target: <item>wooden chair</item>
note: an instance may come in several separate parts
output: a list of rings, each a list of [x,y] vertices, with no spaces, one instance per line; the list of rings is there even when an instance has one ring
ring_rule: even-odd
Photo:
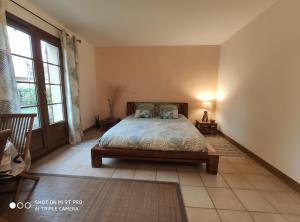
[[[0,163],[1,163],[4,152],[5,147],[7,142],[7,140],[10,136],[12,131],[8,129],[6,130],[4,130],[0,131]]]
[[[13,159],[17,162],[18,157],[20,157],[24,160],[26,160],[28,154],[31,141],[31,139],[34,117],[35,119],[36,114],[0,114],[0,131],[9,129],[11,130],[11,134],[8,139],[13,143],[18,152],[19,156]],[[29,179],[34,180],[36,184],[40,178],[27,173],[24,171],[19,174],[19,175],[15,176],[1,175],[0,182],[6,183],[16,181],[16,185],[15,192],[13,199],[15,201],[20,188],[22,178],[23,179]]]

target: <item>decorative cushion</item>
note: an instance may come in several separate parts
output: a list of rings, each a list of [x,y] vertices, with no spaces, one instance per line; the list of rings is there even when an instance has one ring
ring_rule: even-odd
[[[137,103],[135,104],[136,108],[135,117],[138,118],[153,118],[154,114],[155,105],[152,103]]]
[[[152,118],[153,116],[153,112],[151,110],[147,109],[136,109],[135,116],[135,118]]]
[[[163,104],[159,105],[159,117],[163,119],[177,119],[178,117],[178,106],[173,104]],[[172,112],[172,116],[171,114]],[[167,117],[169,118],[166,118]]]
[[[173,115],[174,115],[173,111],[167,111],[161,110],[159,118],[160,117],[162,119],[174,119]]]

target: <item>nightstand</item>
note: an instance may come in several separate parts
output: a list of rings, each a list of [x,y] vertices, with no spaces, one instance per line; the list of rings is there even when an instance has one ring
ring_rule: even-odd
[[[100,121],[100,129],[104,130],[108,130],[109,129],[121,121],[121,119],[119,118],[106,118],[101,120]]]
[[[217,134],[217,123],[213,122],[215,123],[209,122],[201,122],[197,120],[196,119],[196,123],[195,125],[198,130],[203,134]]]

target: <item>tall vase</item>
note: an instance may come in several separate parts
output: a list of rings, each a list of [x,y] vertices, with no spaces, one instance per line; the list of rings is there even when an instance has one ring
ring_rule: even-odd
[[[109,111],[109,118],[111,118],[112,120],[113,116],[113,107],[112,100],[110,99],[108,99]]]

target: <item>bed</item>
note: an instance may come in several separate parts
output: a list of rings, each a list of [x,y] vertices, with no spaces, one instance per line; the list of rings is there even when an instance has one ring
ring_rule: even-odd
[[[218,170],[219,155],[215,151],[211,145],[207,144],[204,137],[199,132],[188,120],[188,103],[167,103],[176,105],[178,107],[179,119],[143,118],[135,118],[133,115],[136,109],[136,102],[127,102],[127,117],[109,130],[101,137],[98,144],[91,149],[91,157],[92,167],[97,168],[101,167],[103,157],[129,159],[149,160],[156,161],[185,162],[191,162],[206,163],[207,172],[211,174],[217,174]]]

